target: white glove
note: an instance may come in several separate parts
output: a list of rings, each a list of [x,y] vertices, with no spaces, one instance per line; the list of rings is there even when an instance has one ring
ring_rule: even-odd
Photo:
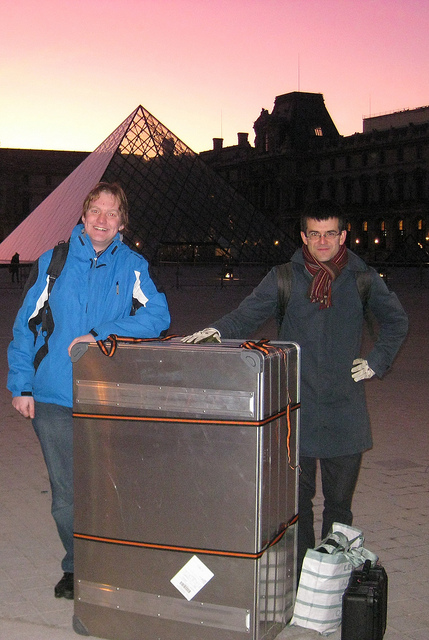
[[[197,343],[214,342],[221,343],[220,334],[218,330],[214,328],[207,328],[185,337],[181,339],[181,342],[188,343]]]
[[[367,360],[360,358],[353,360],[353,366],[351,370],[352,377],[356,383],[357,382],[363,380],[372,378],[376,374],[368,365]]]

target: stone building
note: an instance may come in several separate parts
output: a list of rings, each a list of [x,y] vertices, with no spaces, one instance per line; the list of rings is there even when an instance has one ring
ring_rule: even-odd
[[[89,155],[85,152],[56,151],[0,148],[0,242],[12,231]]]
[[[429,215],[429,107],[403,111],[387,115],[367,118],[363,122],[363,132],[348,136],[340,136],[325,106],[322,94],[293,92],[276,97],[272,113],[264,108],[254,124],[255,137],[254,146],[250,145],[247,133],[239,133],[237,146],[223,147],[222,139],[214,138],[212,150],[201,153],[202,158],[290,236],[298,242],[299,236],[299,216],[306,204],[318,198],[332,198],[343,206],[348,222],[348,244],[354,250],[374,262],[397,258],[404,246],[408,247],[406,253],[419,259],[419,250],[428,249]]]

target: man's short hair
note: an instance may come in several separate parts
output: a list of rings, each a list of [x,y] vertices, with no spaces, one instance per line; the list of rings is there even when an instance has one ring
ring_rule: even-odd
[[[128,203],[126,195],[121,186],[117,183],[99,182],[87,195],[83,204],[83,211],[82,215],[84,216],[89,209],[93,201],[97,199],[101,194],[103,192],[110,194],[118,199],[119,208],[121,223],[126,229],[129,221],[128,210]]]
[[[338,218],[339,226],[339,231],[342,232],[345,228],[345,220],[343,211],[339,204],[331,200],[325,199],[318,200],[307,205],[301,217],[301,231],[306,234],[309,219],[314,219],[320,221],[328,220],[330,218]]]

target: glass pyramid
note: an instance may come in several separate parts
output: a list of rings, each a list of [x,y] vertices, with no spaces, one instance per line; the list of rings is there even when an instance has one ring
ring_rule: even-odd
[[[74,225],[78,222],[84,197],[97,181],[118,182],[124,189],[130,204],[130,226],[124,233],[124,241],[152,262],[163,260],[210,262],[217,261],[280,263],[288,259],[295,248],[293,242],[282,234],[248,202],[211,169],[204,161],[140,105],[79,167],[0,244],[0,260],[9,260],[16,250],[20,254],[22,262],[35,260],[43,251],[68,238]]]
[[[289,257],[294,247],[285,246],[285,240],[269,222],[249,203],[203,162],[204,161],[140,105],[136,110],[130,124],[104,174],[102,180],[119,182],[126,192],[130,207],[130,223],[128,231],[124,233],[124,240],[135,249],[139,250],[151,261],[175,259],[207,262],[217,258],[237,261],[278,262],[286,248]]]

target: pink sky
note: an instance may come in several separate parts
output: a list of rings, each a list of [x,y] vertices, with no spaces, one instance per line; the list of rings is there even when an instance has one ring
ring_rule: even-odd
[[[140,103],[196,152],[212,148],[212,137],[223,137],[226,145],[236,144],[238,131],[246,131],[253,145],[253,124],[263,107],[271,111],[275,96],[297,90],[323,93],[327,107],[341,135],[362,131],[362,116],[429,105],[429,0],[6,0],[0,4],[0,146],[93,151]]]

